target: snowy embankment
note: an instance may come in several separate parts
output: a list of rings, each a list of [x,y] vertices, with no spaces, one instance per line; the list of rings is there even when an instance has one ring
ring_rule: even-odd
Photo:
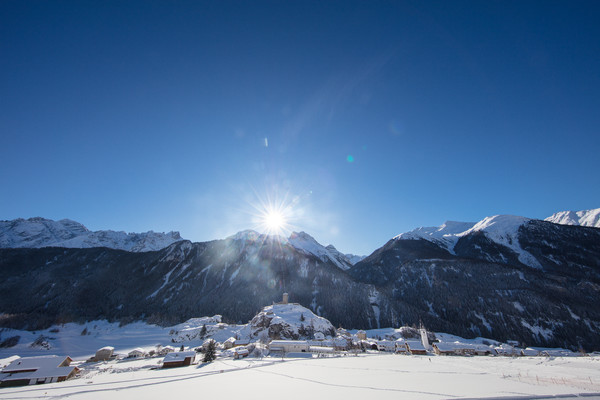
[[[204,397],[237,398],[261,398],[277,392],[287,399],[325,398],[362,399],[372,397],[379,399],[426,399],[516,397],[533,398],[540,395],[551,396],[570,394],[587,394],[600,392],[600,357],[560,358],[454,357],[404,356],[388,354],[362,354],[357,356],[304,359],[288,359],[272,358],[235,360],[222,358],[213,363],[166,370],[156,369],[156,359],[150,359],[99,364],[93,369],[88,369],[81,378],[61,383],[0,389],[0,398],[33,399],[37,398],[100,399],[110,398],[114,400],[135,398],[154,399],[185,397],[200,390]]]
[[[218,342],[222,342],[235,335],[244,326],[222,324],[220,316],[191,319],[181,324],[170,327],[162,327],[141,322],[137,322],[121,326],[117,323],[110,323],[106,321],[92,321],[84,324],[70,323],[51,327],[45,330],[32,332],[19,330],[3,329],[0,333],[0,342],[11,337],[19,336],[19,343],[15,346],[7,348],[0,348],[0,359],[15,355],[23,357],[46,355],[50,354],[67,355],[76,360],[86,360],[95,354],[96,350],[106,346],[111,346],[115,348],[115,354],[127,355],[133,349],[140,348],[147,352],[159,345],[163,346],[168,345],[178,347],[183,344],[187,347],[201,346],[205,338],[200,335],[202,327],[206,327],[206,337],[210,336]]]

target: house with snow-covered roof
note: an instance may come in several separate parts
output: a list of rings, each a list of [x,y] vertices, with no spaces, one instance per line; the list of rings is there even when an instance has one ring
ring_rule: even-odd
[[[296,340],[274,340],[269,343],[269,351],[273,353],[282,353],[309,352],[309,345],[308,341]]]
[[[168,368],[188,366],[192,364],[195,360],[196,352],[194,351],[184,351],[180,352],[174,352],[168,353],[165,357],[163,361],[163,368]]]
[[[377,350],[380,351],[389,352],[393,352],[397,349],[396,348],[395,342],[388,340],[378,340],[377,343]]]
[[[427,354],[427,350],[423,344],[420,340],[409,340],[411,341],[406,341],[406,346],[408,351],[413,355],[425,355]]]
[[[163,347],[159,345],[158,347],[157,345],[157,349],[156,353],[160,356],[164,356],[170,353],[175,351],[175,348],[171,346],[168,345]]]
[[[234,353],[234,359],[238,359],[246,357],[248,357],[249,353],[249,352],[248,348],[240,346],[240,347],[235,348]]]
[[[408,348],[407,348],[405,340],[402,338],[400,338],[395,341],[395,352],[399,354],[408,354]]]
[[[13,361],[0,372],[0,386],[4,387],[9,386],[19,386],[57,382],[62,382],[75,376],[80,370],[76,367],[71,367],[70,364],[73,360],[69,357],[61,357],[53,355],[51,356],[27,357],[19,358]]]
[[[141,348],[135,348],[129,352],[127,358],[141,358],[146,356],[146,352]]]
[[[439,355],[492,355],[496,354],[495,350],[491,347],[486,345],[480,344],[464,343],[458,342],[437,342],[433,344],[434,352]]]
[[[92,361],[105,361],[109,360],[113,358],[114,347],[110,346],[106,346],[102,348],[97,350],[94,357],[93,356]]]
[[[503,345],[497,346],[494,349],[497,355],[504,356],[511,356],[509,357],[521,356],[521,349],[516,348],[511,345],[505,344],[501,344]]]
[[[230,349],[235,346],[234,345],[236,341],[235,337],[231,337],[229,338],[223,342],[223,349],[228,350],[226,349]]]

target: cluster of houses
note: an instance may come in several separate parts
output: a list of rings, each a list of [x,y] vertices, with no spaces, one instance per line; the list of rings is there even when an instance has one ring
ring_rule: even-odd
[[[423,331],[420,339],[374,340],[367,337],[365,331],[359,331],[353,336],[342,330],[338,330],[338,337],[325,339],[322,334],[315,335],[314,340],[272,340],[265,349],[269,355],[292,357],[319,355],[351,351],[374,351],[413,355],[425,355],[484,356],[488,355],[509,356],[567,356],[575,354],[567,350],[557,349],[517,348],[514,343],[495,346],[474,343],[448,342],[433,341],[430,345]],[[78,367],[70,365],[73,360],[69,357],[47,356],[18,358],[0,371],[0,387],[62,382],[75,376],[81,371]],[[171,346],[157,346],[155,350],[147,352],[140,348],[132,349],[123,360],[151,357],[164,356],[162,368],[170,368],[188,366],[195,363],[198,352],[202,352],[212,339],[208,339],[202,346],[194,350],[186,350],[177,351]],[[231,338],[217,346],[235,359],[247,357],[255,344],[245,340]],[[86,362],[96,362],[117,360],[113,347],[108,346],[100,349]]]
[[[429,354],[462,356],[491,355],[514,356],[562,356],[575,354],[567,350],[557,349],[553,350],[529,348],[525,349],[518,348],[518,343],[512,342],[497,346],[473,343],[434,341],[430,343],[426,330],[422,325],[418,332],[410,335],[416,338],[402,338],[395,340],[376,340],[368,337],[365,331],[360,330],[354,336],[342,328],[338,328],[336,338],[326,338],[322,332],[316,332],[312,340],[273,340],[259,353],[275,356],[298,357],[312,357],[312,354],[323,355],[341,352],[376,351],[412,355],[425,355]],[[132,349],[125,358],[114,353],[114,347],[108,346],[100,348],[87,362],[103,362],[120,359],[131,360],[148,357],[163,356],[162,368],[170,368],[188,366],[196,362],[197,353],[205,353],[209,347],[221,349],[223,356],[229,356],[236,359],[246,357],[259,345],[240,338],[231,337],[218,345],[212,338],[207,339],[203,345],[193,350],[186,351],[182,345],[179,352],[172,346],[159,346],[149,351],[139,348]],[[70,365],[73,360],[69,357],[42,356],[36,357],[17,358],[0,371],[0,386],[15,386],[59,382],[64,381],[75,376],[80,372],[79,368]],[[288,304],[288,295],[284,293],[282,304]]]

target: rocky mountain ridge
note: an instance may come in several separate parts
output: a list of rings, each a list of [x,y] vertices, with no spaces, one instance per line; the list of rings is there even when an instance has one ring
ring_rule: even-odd
[[[566,225],[575,225],[595,227],[600,228],[600,208],[596,209],[577,211],[564,211],[556,213],[549,217],[544,220],[546,221]]]
[[[179,232],[159,233],[151,231],[143,233],[127,233],[120,231],[107,230],[103,231],[91,231],[78,222],[67,219],[56,221],[38,217],[26,219],[17,219],[9,221],[0,221],[0,248],[34,248],[49,247],[82,248],[105,247],[134,252],[156,251],[164,248],[182,239]]]
[[[437,228],[423,228],[393,238],[366,258],[344,269],[332,248],[322,246],[303,232],[289,239],[245,231],[226,239],[200,243],[180,241],[156,252],[133,253],[104,248],[76,249],[54,248],[26,249],[0,249],[0,270],[6,278],[0,285],[1,325],[34,329],[61,321],[81,321],[105,318],[125,322],[139,319],[164,324],[178,323],[199,315],[222,314],[225,321],[236,323],[249,320],[266,305],[279,301],[283,291],[290,293],[290,301],[301,304],[337,326],[366,329],[424,323],[430,329],[466,337],[483,336],[501,340],[518,340],[530,345],[593,349],[600,349],[600,312],[589,305],[600,301],[600,228],[564,225],[519,217],[493,216],[476,223],[449,223]]]

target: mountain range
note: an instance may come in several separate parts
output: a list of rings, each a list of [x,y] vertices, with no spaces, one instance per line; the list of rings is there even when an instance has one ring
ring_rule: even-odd
[[[157,233],[151,231],[143,233],[127,233],[120,231],[105,230],[101,231],[91,231],[78,222],[67,219],[56,221],[38,217],[26,219],[17,219],[9,221],[0,221],[0,248],[29,248],[52,247],[77,248],[105,247],[135,252],[159,250],[181,240],[179,232]]]
[[[139,319],[161,324],[174,324],[195,316],[219,314],[228,322],[246,322],[266,305],[279,300],[283,291],[290,293],[290,301],[304,305],[333,323],[348,328],[372,328],[423,323],[430,329],[466,337],[481,336],[502,340],[518,340],[526,344],[592,350],[600,350],[600,312],[590,305],[600,301],[600,229],[596,226],[598,210],[558,213],[545,221],[513,216],[492,216],[476,223],[448,222],[439,227],[417,229],[395,237],[363,259],[340,253],[332,246],[323,246],[303,231],[287,238],[263,235],[253,231],[244,231],[225,239],[199,243],[189,242],[169,233],[173,242],[153,251],[130,250],[109,240],[99,247],[88,241],[56,235],[45,245],[39,230],[35,235],[17,234],[6,226],[20,227],[18,232],[32,232],[23,228],[26,220],[5,221],[0,224],[0,270],[5,278],[0,284],[0,326],[39,329],[54,323],[100,319],[117,320],[125,323]],[[61,225],[76,227],[81,224],[63,220]],[[144,247],[130,241],[131,249]],[[80,241],[85,246],[63,245]],[[96,231],[94,237],[103,237]]]

